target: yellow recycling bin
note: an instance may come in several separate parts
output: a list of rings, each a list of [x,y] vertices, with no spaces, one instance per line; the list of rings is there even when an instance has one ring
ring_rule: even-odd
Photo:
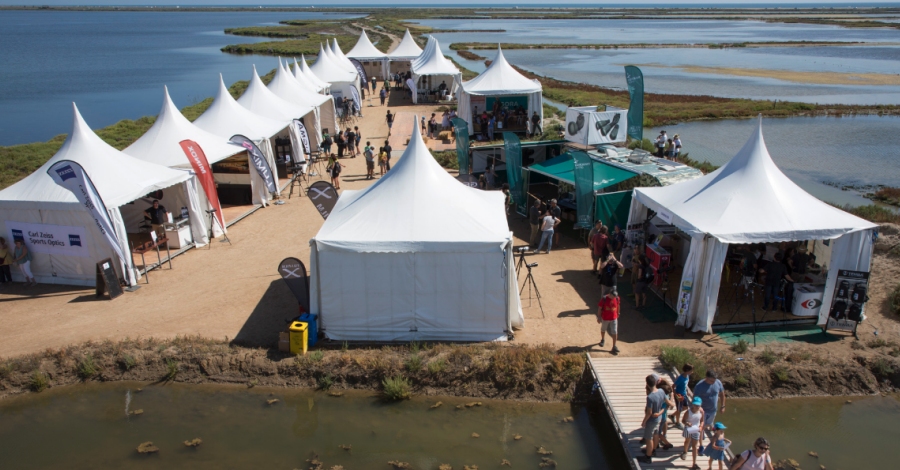
[[[296,321],[289,326],[290,344],[290,352],[293,354],[307,354],[308,336],[308,323]]]

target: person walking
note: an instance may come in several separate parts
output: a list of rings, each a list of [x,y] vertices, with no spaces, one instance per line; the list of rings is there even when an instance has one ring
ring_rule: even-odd
[[[673,422],[677,423],[681,414],[689,405],[687,398],[687,389],[689,381],[694,369],[692,364],[686,363],[682,367],[682,372],[676,379],[674,383],[674,390],[676,403],[677,413],[673,418]]]
[[[549,254],[552,247],[554,230],[555,226],[561,223],[559,219],[552,215],[552,211],[548,209],[542,218],[542,223],[541,230],[542,234],[540,243],[533,253],[539,252],[546,242],[547,246],[546,254]]]
[[[354,126],[355,141],[355,145],[356,155],[358,155],[361,153],[360,148],[360,144],[362,140],[362,137],[358,126]]]
[[[441,124],[442,131],[448,131],[450,128],[451,124],[449,111],[444,111],[442,115]]]
[[[337,156],[331,156],[329,159],[328,164],[326,169],[331,177],[332,184],[336,190],[340,190],[340,176],[342,169],[343,165],[339,161]]]
[[[494,138],[494,131],[496,124],[496,123],[495,119],[493,115],[491,115],[488,121],[487,128],[488,136],[488,140],[493,142]]]
[[[672,385],[667,381],[663,379],[658,382],[658,388],[664,392],[665,396],[665,401],[663,407],[663,412],[661,418],[659,432],[659,441],[663,450],[667,450],[671,449],[675,446],[669,442],[667,438],[668,422],[668,415],[670,411],[675,415],[675,400]]]
[[[379,91],[380,102],[381,106],[384,106],[386,101],[387,93],[386,88],[382,88],[380,92]]]
[[[692,453],[693,464],[691,470],[699,470],[700,468],[697,464],[698,446],[702,446],[703,433],[702,424],[704,421],[704,412],[702,408],[702,399],[699,397],[694,397],[689,407],[684,412],[681,419],[685,441],[683,451],[680,458],[685,461],[688,452]]]
[[[709,446],[708,445],[704,454],[710,457],[708,469],[712,470],[713,462],[718,462],[718,466],[719,470],[724,470],[725,461],[727,457],[725,452],[726,448],[733,442],[724,437],[724,430],[728,428],[722,422],[717,422],[713,425],[715,430]]]
[[[346,140],[347,153],[351,158],[355,158],[357,156],[356,141],[356,133],[354,132],[348,127],[345,132]]]
[[[673,140],[674,148],[673,161],[677,162],[682,148],[682,143],[678,134],[675,134]]]
[[[736,456],[730,470],[774,470],[769,451],[770,446],[768,441],[763,437],[758,437],[755,442],[752,450],[747,450]]]
[[[617,327],[620,310],[620,300],[615,289],[612,289],[604,294],[598,303],[597,321],[601,324],[601,340],[599,344],[600,349],[604,347],[606,334],[609,333],[612,343],[611,353],[616,356],[619,352],[617,345]]]
[[[387,153],[385,152],[383,147],[379,147],[378,158],[380,172],[380,176],[384,176],[386,171],[387,157]]]
[[[601,295],[604,295],[609,292],[617,290],[618,271],[625,268],[616,258],[615,255],[606,248],[603,249],[602,256],[602,260],[600,266],[600,275]]]
[[[593,264],[592,270],[592,274],[597,274],[597,261],[594,260],[595,256],[592,242],[595,236],[599,233],[603,226],[602,221],[598,220],[594,223],[594,227],[590,230],[587,238],[588,244],[587,248],[588,248]]]
[[[344,137],[343,132],[338,132],[334,138],[337,148],[337,158],[339,159],[344,158],[344,153],[346,146],[346,141]]]
[[[388,136],[392,135],[391,134],[391,131],[394,119],[394,115],[389,111],[391,110],[387,110],[387,112],[385,120],[387,124],[388,128]]]
[[[635,301],[635,308],[641,308],[646,306],[646,291],[650,283],[653,279],[653,274],[648,261],[645,255],[639,254],[637,258],[638,263],[637,270],[637,279],[634,287]]]
[[[371,87],[372,93],[375,93],[376,92],[377,84],[377,78],[373,75],[371,78]]]
[[[11,270],[11,265],[13,264],[12,251],[11,247],[7,243],[6,239],[0,236],[0,284],[12,283]]]
[[[608,250],[608,245],[609,239],[607,233],[607,228],[601,225],[599,229],[589,240],[592,250],[592,258],[593,264],[592,273],[598,273],[598,264],[603,256],[605,250]]]
[[[640,463],[652,464],[652,456],[659,443],[659,426],[662,418],[663,408],[665,401],[665,393],[661,390],[657,388],[658,378],[655,374],[647,375],[645,380],[647,396],[643,419],[641,425],[643,429],[643,442],[645,445],[644,453],[646,454],[636,458]]]
[[[724,387],[721,381],[717,379],[716,373],[711,370],[707,370],[705,379],[696,384],[693,391],[695,397],[700,397],[703,402],[703,408],[705,416],[704,427],[706,429],[712,430],[715,419],[718,412],[725,413],[725,401],[726,397]],[[718,407],[721,400],[721,408]]]
[[[437,130],[437,128],[436,113],[432,113],[428,125],[429,137],[433,139],[436,138]]]
[[[322,149],[324,153],[326,158],[331,156],[331,152],[333,143],[333,139],[329,134],[327,130],[323,134]]]
[[[14,243],[15,245],[13,256],[13,260],[19,269],[25,279],[25,283],[33,286],[37,284],[30,269],[30,263],[32,259],[32,255],[21,239],[16,239]]]
[[[533,205],[529,209],[529,222],[531,230],[529,241],[529,246],[533,249],[536,245],[540,231],[542,208],[542,204],[539,199],[535,198]]]
[[[370,180],[374,178],[374,173],[375,157],[374,150],[371,146],[371,142],[367,142],[363,152],[366,162],[367,174],[366,179]]]
[[[554,228],[554,243],[558,246],[560,245],[559,236],[559,232],[556,227],[561,223],[561,207],[557,203],[557,199],[551,199],[550,204],[549,210],[553,216],[557,221],[556,225]]]
[[[784,286],[782,281],[786,280],[791,283],[795,282],[787,273],[787,267],[782,261],[783,254],[779,252],[774,254],[774,262],[768,263],[759,271],[765,273],[763,311],[768,311],[771,304],[771,310],[776,311],[780,309],[786,310],[786,303],[783,295],[781,291]]]
[[[536,111],[535,111],[531,117],[532,129],[532,136],[540,135],[542,132],[541,124],[541,120]]]
[[[388,172],[391,168],[390,162],[392,155],[391,156],[392,150],[392,148],[389,143],[386,139],[384,145],[383,149],[386,154],[386,161],[385,163],[386,169]]]

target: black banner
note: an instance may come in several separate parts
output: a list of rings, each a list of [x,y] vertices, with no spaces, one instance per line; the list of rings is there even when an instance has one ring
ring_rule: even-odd
[[[309,281],[306,269],[304,265],[300,260],[290,257],[281,261],[278,267],[278,271],[281,276],[300,304],[305,312],[309,312]]]
[[[350,87],[351,95],[353,101],[356,107],[357,108],[352,111],[357,112],[361,111],[362,107],[362,103],[359,91],[356,87],[351,85]]]
[[[329,183],[325,181],[318,181],[310,185],[307,194],[309,200],[313,203],[324,219],[327,219],[334,207],[338,199],[338,195],[336,189]]]
[[[367,75],[362,65],[359,60],[355,59],[350,59],[350,61],[355,67],[358,73],[360,78],[360,82],[364,87],[368,84],[368,80]]]
[[[310,142],[307,130],[303,122],[299,119],[294,119],[293,122],[297,129],[303,145],[305,154],[310,156],[311,152]]]
[[[277,186],[272,172],[268,162],[262,152],[252,140],[242,135],[234,135],[229,141],[229,143],[245,148],[248,152],[252,166],[262,178],[265,182],[267,189],[270,193],[277,193]]]
[[[478,188],[478,179],[475,175],[471,174],[461,174],[456,177],[456,179],[465,185],[474,188]]]

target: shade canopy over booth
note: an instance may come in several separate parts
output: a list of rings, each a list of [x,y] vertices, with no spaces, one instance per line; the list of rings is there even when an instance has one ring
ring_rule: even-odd
[[[709,331],[716,311],[723,266],[728,244],[760,243],[811,240],[834,240],[822,305],[830,305],[838,270],[868,271],[871,263],[874,224],[832,206],[807,193],[782,173],[773,161],[765,145],[760,122],[748,141],[731,160],[719,169],[700,178],[663,187],[635,188],[628,226],[644,223],[648,216],[648,209],[654,211],[658,217],[690,235],[692,240],[682,279],[692,281],[694,287],[688,307],[679,312],[678,322],[697,331]],[[827,321],[828,307],[820,310],[819,325]]]
[[[420,77],[428,77],[429,85],[425,88],[436,89],[442,80],[444,82],[449,81],[447,85],[447,90],[450,94],[455,95],[462,81],[462,74],[455,64],[444,56],[440,48],[438,40],[430,35],[425,49],[421,55],[415,60],[411,64],[412,77],[418,88],[423,88],[419,83]],[[413,95],[413,102],[417,103],[417,96]]]
[[[284,100],[299,105],[313,107],[314,114],[309,114],[302,120],[307,128],[312,148],[315,149],[319,147],[322,137],[322,128],[335,129],[337,125],[333,96],[319,94],[305,87],[298,81],[294,77],[279,58],[275,75],[267,87]]]
[[[119,260],[117,254],[97,227],[93,218],[70,191],[56,184],[46,171],[61,159],[79,163],[89,176],[108,211],[122,252],[127,254],[131,252],[121,210],[148,194],[163,190],[167,193],[183,192],[183,200],[197,200],[196,187],[191,184],[193,177],[189,171],[173,169],[134,158],[110,146],[91,130],[73,103],[73,129],[57,153],[33,173],[0,192],[0,233],[12,241],[10,226],[18,224],[52,225],[59,229],[71,229],[80,236],[81,255],[49,254],[26,243],[33,256],[31,268],[36,280],[42,283],[92,286],[96,284],[95,264],[106,258]],[[133,285],[136,281],[132,259],[126,254],[124,274],[128,283]],[[190,204],[191,217],[203,218],[196,207]]]
[[[438,164],[428,150],[414,122],[410,144],[396,165],[381,179],[367,189],[344,192],[311,244],[311,312],[320,314],[321,327],[327,337],[334,340],[404,341],[421,340],[488,341],[506,339],[511,327],[522,325],[512,249],[512,235],[506,221],[503,195],[498,192],[484,192],[460,184]]]
[[[418,46],[410,33],[409,29],[407,29],[400,43],[391,51],[389,51],[387,55],[391,61],[411,61],[417,58],[422,54],[423,50]]]
[[[505,58],[502,51],[498,45],[497,55],[489,67],[479,75],[471,80],[463,83],[458,97],[459,107],[459,116],[469,124],[470,133],[474,129],[472,115],[475,110],[472,102],[474,97],[501,97],[518,95],[527,97],[527,111],[529,118],[536,112],[542,121],[543,117],[542,86],[538,80],[529,79],[514,69]],[[485,111],[484,106],[477,111]]]
[[[369,38],[365,30],[362,30],[359,38],[356,44],[346,55],[347,58],[362,61],[378,62],[380,65],[379,69],[380,73],[380,78],[385,78],[388,73],[389,59],[387,55],[376,48]]]
[[[574,167],[574,160],[571,154],[565,153],[549,160],[529,166],[528,170],[569,184],[575,186]],[[592,160],[593,178],[594,191],[599,191],[603,189],[629,179],[635,177],[635,173],[608,165],[598,161]]]
[[[311,70],[305,59],[305,55],[301,54],[301,61],[298,63],[295,57],[294,61],[295,61],[294,75],[302,82],[301,76],[314,86],[315,91],[319,93],[329,93],[331,84],[318,78]]]

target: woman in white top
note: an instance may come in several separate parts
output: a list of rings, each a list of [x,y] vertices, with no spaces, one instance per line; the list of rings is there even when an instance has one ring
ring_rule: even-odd
[[[700,469],[696,462],[698,453],[698,445],[702,445],[702,440],[703,434],[700,425],[704,422],[705,414],[701,407],[702,403],[702,398],[698,397],[694,397],[690,407],[684,413],[681,420],[684,429],[683,434],[685,438],[684,449],[680,457],[685,461],[688,450],[690,449],[692,453],[693,464],[691,469]]]
[[[769,452],[769,443],[765,438],[761,437],[755,441],[753,450],[748,450],[741,453],[737,458],[730,470],[774,470]]]

